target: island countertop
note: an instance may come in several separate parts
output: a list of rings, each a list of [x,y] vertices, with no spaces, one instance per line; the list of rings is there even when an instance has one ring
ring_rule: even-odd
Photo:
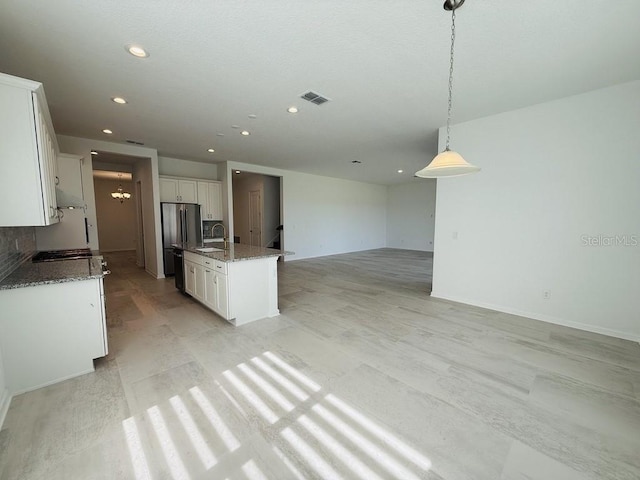
[[[95,256],[90,258],[34,263],[27,261],[22,264],[13,272],[0,282],[0,290],[4,290],[41,285],[78,281],[104,277],[101,261],[103,257]]]
[[[218,249],[217,246],[215,251],[209,252],[198,250],[204,248],[212,248],[210,242],[204,245],[180,244],[174,244],[173,246],[180,248],[186,251],[224,262],[232,262],[243,261],[261,258],[275,257],[295,254],[292,252],[276,249],[254,246],[243,244],[230,244],[227,249]]]

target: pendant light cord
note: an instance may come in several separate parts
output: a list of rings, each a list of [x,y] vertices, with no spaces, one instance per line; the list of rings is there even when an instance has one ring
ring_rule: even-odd
[[[452,10],[451,39],[450,64],[448,88],[448,108],[446,129],[447,133],[446,140],[446,146],[445,150],[448,151],[450,150],[450,133],[451,127],[452,105],[453,74],[454,62],[454,55],[455,33],[455,12],[456,8],[455,1]]]

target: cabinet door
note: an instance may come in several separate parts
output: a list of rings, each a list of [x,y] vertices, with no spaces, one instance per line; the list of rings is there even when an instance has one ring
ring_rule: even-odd
[[[197,184],[197,203],[201,205],[201,220],[208,220],[212,219],[209,203],[209,192],[208,188],[209,184],[208,182],[202,182],[198,181]]]
[[[217,294],[215,286],[215,273],[213,270],[206,268],[205,273],[204,304],[215,311],[217,308],[217,300],[216,296]]]
[[[218,272],[214,272],[214,279],[216,294],[216,306],[214,307],[214,311],[224,318],[229,320],[228,297],[228,279],[227,275],[222,274]]]
[[[215,182],[208,183],[209,211],[211,215],[210,219],[215,220],[223,220],[222,203],[222,194],[221,183]]]
[[[200,265],[194,264],[195,279],[194,292],[194,297],[202,302],[206,301],[205,300],[205,268]]]
[[[57,164],[56,153],[51,132],[46,121],[36,93],[32,93],[32,97],[36,127],[36,136],[38,147],[38,159],[40,167],[40,177],[42,188],[42,196],[45,213],[44,218],[45,226],[58,222],[58,215],[55,188],[57,180]]]
[[[185,203],[198,203],[197,192],[197,182],[190,180],[178,180],[178,191],[179,201]]]
[[[160,178],[160,202],[179,202],[178,185],[178,181],[174,179],[164,178]]]
[[[185,260],[184,263],[185,290],[185,292],[192,296],[195,296],[195,283],[196,281],[195,266],[192,262]]]
[[[75,206],[84,205],[82,178],[82,157],[76,155],[60,154],[57,158],[58,181],[57,184],[58,189],[57,194],[59,195],[58,200],[59,206],[66,206],[73,205]]]

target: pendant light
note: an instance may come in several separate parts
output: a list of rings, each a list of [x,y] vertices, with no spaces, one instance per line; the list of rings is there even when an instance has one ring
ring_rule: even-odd
[[[465,0],[445,0],[444,9],[452,12],[451,37],[450,62],[448,90],[448,108],[446,130],[446,143],[445,150],[437,155],[426,167],[415,173],[415,176],[423,178],[435,178],[457,176],[478,172],[480,168],[466,162],[462,156],[454,151],[450,150],[450,140],[452,101],[453,73],[455,33],[455,13],[458,8],[461,7]]]
[[[131,194],[127,192],[125,192],[123,188],[121,183],[120,183],[116,191],[111,193],[111,197],[120,201],[120,203],[123,203],[125,199],[129,199],[131,198]],[[121,181],[122,174],[120,173],[119,172],[118,176],[120,180]]]

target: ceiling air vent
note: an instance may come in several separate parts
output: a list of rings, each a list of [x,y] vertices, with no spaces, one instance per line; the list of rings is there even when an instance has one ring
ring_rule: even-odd
[[[142,146],[144,145],[144,143],[133,140],[127,139],[126,142],[132,144]]]
[[[325,103],[329,101],[330,99],[323,96],[317,93],[312,91],[309,91],[301,95],[301,99],[302,98],[313,103],[317,105],[320,105]]]

